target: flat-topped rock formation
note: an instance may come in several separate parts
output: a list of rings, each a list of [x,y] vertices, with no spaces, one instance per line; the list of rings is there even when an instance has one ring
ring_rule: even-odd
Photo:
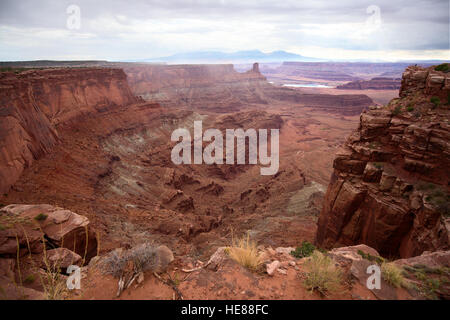
[[[338,89],[342,89],[365,90],[369,89],[376,90],[391,90],[400,89],[401,79],[397,78],[376,77],[369,80],[359,80],[350,82],[336,87]]]
[[[140,96],[147,100],[157,101],[165,105],[187,106],[191,108],[202,109],[210,109],[225,112],[236,110],[245,105],[259,103],[267,103],[261,91],[263,85],[267,85],[265,77],[260,74],[257,63],[250,71],[242,73],[236,72],[231,64],[215,65],[151,65],[125,64],[121,65],[127,74],[130,86],[135,94]]]
[[[449,231],[450,197],[449,193],[450,177],[450,136],[449,111],[450,74],[437,71],[432,68],[409,67],[403,74],[400,98],[394,99],[385,107],[373,107],[361,115],[359,128],[351,135],[334,161],[334,171],[326,194],[323,208],[318,221],[317,243],[326,248],[363,243],[375,248],[383,255],[407,257],[418,255],[425,251],[449,249]]]
[[[366,95],[337,95],[315,94],[304,94],[300,91],[284,87],[275,86],[267,82],[265,77],[259,72],[259,66],[256,62],[250,70],[240,73],[235,71],[232,65],[151,65],[121,64],[128,76],[128,80],[134,93],[148,100],[155,101],[164,105],[183,106],[194,109],[218,112],[232,112],[258,105],[259,109],[263,104],[269,107],[271,103],[290,102],[304,106],[316,108],[326,112],[340,113],[346,115],[356,115],[373,103]]]

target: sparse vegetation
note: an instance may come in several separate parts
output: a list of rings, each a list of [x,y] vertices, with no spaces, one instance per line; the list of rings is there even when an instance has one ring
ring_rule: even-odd
[[[33,218],[37,221],[44,221],[46,220],[48,216],[45,214],[41,213],[37,215]]]
[[[435,71],[449,72],[450,70],[449,64],[447,63],[443,63],[439,65],[434,68]]]
[[[297,258],[301,258],[308,257],[313,253],[316,248],[314,245],[307,241],[303,241],[300,247],[298,247],[290,253],[293,256]]]
[[[443,215],[447,217],[450,216],[450,195],[445,193],[440,189],[437,189],[433,191],[427,196],[426,196],[425,200],[431,204]]]
[[[450,272],[450,268],[446,267],[442,267],[434,268],[421,264],[417,264],[412,266],[403,266],[404,271],[404,275],[409,278],[415,277],[420,283],[414,286],[414,289],[427,299],[435,300],[438,299],[437,293],[441,286],[449,282]]]
[[[397,288],[398,288],[404,285],[404,278],[402,272],[402,270],[393,263],[382,263],[381,268],[382,275],[383,279],[391,285]]]
[[[256,243],[250,240],[248,233],[247,235],[235,241],[233,239],[233,243],[231,247],[229,247],[227,251],[230,257],[238,263],[248,269],[252,271],[257,271],[260,266],[262,262],[258,252]]]
[[[342,275],[340,270],[335,265],[332,259],[326,255],[316,250],[313,253],[305,263],[304,266],[306,270],[305,277],[306,275],[305,284],[306,288],[311,291],[316,291],[323,295],[329,294],[334,292],[338,290],[342,279]]]
[[[30,284],[34,282],[35,280],[35,276],[32,274],[28,275],[24,280],[25,285],[26,284]]]
[[[145,243],[125,252],[112,251],[102,262],[102,268],[105,274],[110,274],[117,278],[121,277],[128,267],[133,268],[136,273],[143,272],[149,270],[156,270],[158,264],[156,247],[150,244]]]
[[[401,105],[397,105],[392,112],[393,116],[394,114],[395,116],[400,114],[401,112],[402,105],[401,107]]]
[[[358,250],[357,253],[364,259],[371,261],[371,262],[375,262],[380,265],[384,263],[385,261],[386,260],[382,257],[378,256],[374,256],[368,253],[363,252],[362,250]]]
[[[417,189],[421,191],[432,190],[436,188],[437,186],[435,184],[431,183],[422,182],[420,183],[416,186]]]
[[[441,102],[439,98],[440,97],[434,96],[430,98],[430,101],[433,105],[433,109],[438,108],[440,106]]]
[[[375,167],[376,168],[380,170],[381,169],[383,169],[383,164],[379,162],[374,162],[373,164]]]
[[[408,112],[410,112],[414,111],[414,107],[412,106],[408,106],[407,109]]]
[[[450,195],[442,189],[442,187],[432,183],[421,182],[416,185],[416,189],[422,191],[426,194],[425,200],[432,205],[441,213],[445,216],[450,216]]]
[[[23,72],[21,71],[29,70],[31,70],[27,68],[13,67],[0,67],[0,72],[13,72],[17,74]]]

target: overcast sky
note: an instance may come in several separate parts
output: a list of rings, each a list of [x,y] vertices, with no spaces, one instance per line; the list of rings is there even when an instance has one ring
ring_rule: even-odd
[[[402,59],[438,59],[449,60],[449,0],[370,0],[345,0],[323,1],[279,0],[275,1],[255,0],[174,0],[125,1],[113,0],[86,1],[44,0],[0,0],[0,60],[69,59],[96,59],[119,60],[153,58],[191,51],[221,51],[260,50],[266,52],[282,50],[312,57],[331,59],[379,59],[392,61]]]

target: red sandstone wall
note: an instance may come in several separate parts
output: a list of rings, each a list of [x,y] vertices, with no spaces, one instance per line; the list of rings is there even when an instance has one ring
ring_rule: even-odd
[[[100,112],[104,109],[117,105],[124,105],[137,102],[128,86],[125,73],[119,69],[88,68],[70,69],[51,69],[26,71],[19,74],[11,73],[0,73],[0,192],[6,192],[17,179],[23,170],[30,165],[32,161],[49,152],[58,140],[57,125],[71,120],[82,114],[93,112]]]

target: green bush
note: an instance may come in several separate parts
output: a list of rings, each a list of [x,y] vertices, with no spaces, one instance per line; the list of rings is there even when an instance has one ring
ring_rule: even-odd
[[[34,219],[37,221],[42,221],[46,220],[48,216],[45,214],[41,213],[37,215],[36,215]]]
[[[32,274],[28,275],[24,280],[25,285],[26,284],[30,284],[34,282],[35,280],[35,276]]]
[[[314,251],[316,248],[315,246],[307,241],[303,241],[301,246],[296,248],[295,250],[290,253],[293,256],[297,258],[301,258],[310,256]]]
[[[383,169],[383,164],[379,162],[374,162],[373,164],[375,167],[376,168],[380,170],[381,169]]]
[[[372,262],[376,262],[376,263],[381,265],[381,264],[385,262],[385,259],[379,256],[373,256],[369,253],[366,254],[366,253],[361,250],[358,250],[357,253],[364,259],[368,260]]]
[[[439,65],[434,68],[435,71],[449,72],[450,70],[449,64],[447,63],[443,63]]]
[[[430,98],[430,101],[433,105],[433,109],[439,107],[441,103],[440,99],[438,98],[440,97],[434,96]]]

